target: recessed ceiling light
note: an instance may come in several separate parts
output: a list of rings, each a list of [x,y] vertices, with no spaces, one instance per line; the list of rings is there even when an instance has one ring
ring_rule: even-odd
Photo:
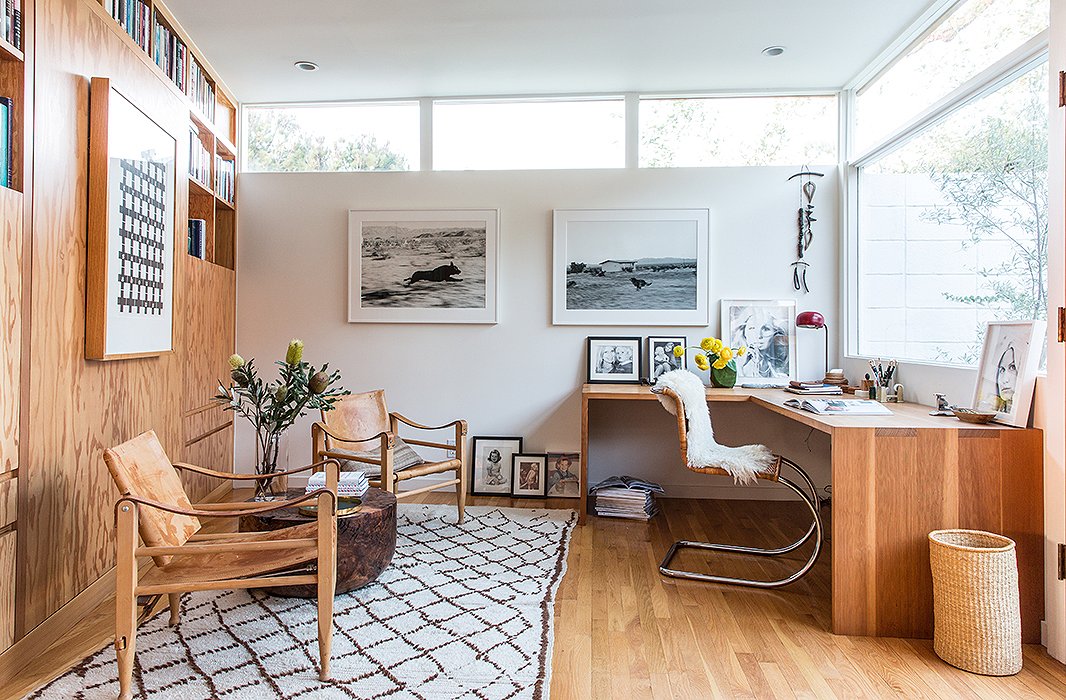
[[[762,49],[762,54],[769,57],[774,57],[779,56],[785,52],[785,47],[781,46],[770,46]]]
[[[319,66],[315,63],[311,61],[303,60],[299,60],[294,63],[294,66],[298,69],[302,71],[311,72],[318,70]]]

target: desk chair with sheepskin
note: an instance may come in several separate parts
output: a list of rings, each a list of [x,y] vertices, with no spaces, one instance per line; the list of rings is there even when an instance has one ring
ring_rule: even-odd
[[[687,370],[676,370],[660,376],[652,390],[666,409],[677,417],[681,456],[688,469],[700,473],[733,477],[736,483],[749,484],[761,480],[782,484],[796,493],[810,512],[813,521],[803,536],[788,545],[770,549],[684,540],[674,542],[659,567],[661,573],[671,577],[762,588],[777,588],[798,580],[811,569],[820,553],[823,529],[819,513],[816,488],[807,473],[793,462],[779,455],[774,455],[763,445],[748,445],[735,448],[719,445],[714,439],[704,386],[697,376]],[[814,547],[809,559],[790,575],[776,580],[757,580],[727,577],[674,569],[669,566],[678,549],[687,548],[763,556],[779,556],[796,550],[814,536]],[[782,467],[789,467],[805,485],[810,494],[781,473]]]

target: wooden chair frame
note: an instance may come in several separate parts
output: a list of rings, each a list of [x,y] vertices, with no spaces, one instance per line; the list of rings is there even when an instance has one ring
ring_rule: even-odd
[[[674,542],[659,566],[660,573],[669,577],[767,589],[778,588],[792,583],[808,573],[815,563],[820,553],[823,537],[823,526],[820,515],[816,487],[805,471],[792,461],[778,455],[772,471],[756,475],[759,479],[781,484],[797,494],[810,513],[812,521],[804,535],[789,544],[775,548],[763,548],[697,541],[681,540]],[[814,537],[814,546],[809,558],[790,574],[779,579],[767,580],[736,578],[671,568],[670,564],[678,550],[686,548],[760,556],[779,556],[793,551]],[[681,456],[684,464],[691,470],[701,473],[728,476],[729,472],[717,467],[693,467],[688,465],[687,448],[687,432],[688,424],[682,400],[677,393],[666,387],[653,387],[651,391],[671,398],[674,402]],[[807,490],[780,474],[782,466],[787,466],[798,475]]]
[[[197,503],[190,510],[124,493],[115,504],[116,540],[116,626],[115,645],[119,667],[120,700],[132,699],[132,675],[135,658],[138,596],[150,596],[149,605],[162,594],[168,594],[171,626],[179,622],[181,592],[317,584],[318,630],[321,680],[329,679],[337,549],[337,489],[339,466],[336,460],[328,459],[302,467],[269,475],[251,475],[224,473],[184,463],[174,463],[176,469],[232,481],[249,481],[293,474],[326,467],[327,487],[286,501],[231,503]],[[232,518],[266,513],[295,506],[314,500],[318,505],[316,538],[264,539],[265,533],[243,533],[195,534],[182,546],[139,546],[139,512],[144,507],[200,518]],[[312,573],[255,575],[215,579],[206,570],[201,581],[141,585],[137,556],[172,557],[201,556],[229,552],[260,552],[314,547],[316,570]]]
[[[392,492],[398,500],[411,497],[422,493],[454,486],[456,491],[458,522],[462,523],[465,515],[466,481],[466,451],[465,446],[468,427],[466,420],[457,420],[438,426],[430,426],[416,422],[397,412],[389,412],[390,430],[366,437],[345,436],[332,431],[323,420],[316,421],[312,427],[313,459],[320,460],[324,459],[347,460],[378,466],[380,470],[379,478],[369,478],[370,485]],[[454,451],[458,465],[452,465],[447,462],[419,465],[400,472],[394,470],[394,450],[401,424],[423,431],[436,431],[453,429],[455,445],[414,438],[403,438],[406,444]],[[335,451],[335,442],[348,443],[358,443],[380,441],[380,460]],[[415,489],[401,491],[398,486],[401,481],[429,474],[444,473],[450,471],[457,473],[454,478]],[[439,464],[444,466],[434,469]]]

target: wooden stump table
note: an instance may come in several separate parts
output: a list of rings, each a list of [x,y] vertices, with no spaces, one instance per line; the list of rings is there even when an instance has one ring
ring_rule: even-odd
[[[390,563],[395,552],[397,528],[396,519],[396,498],[392,493],[371,487],[361,498],[362,504],[357,512],[337,517],[337,563],[336,594],[343,594],[375,580]],[[288,508],[261,515],[240,517],[240,531],[253,531],[274,530],[315,521],[315,516],[301,513],[298,508]],[[314,598],[317,594],[315,585],[296,585],[264,589],[275,595],[291,597]],[[298,497],[303,491],[289,491],[288,498]]]

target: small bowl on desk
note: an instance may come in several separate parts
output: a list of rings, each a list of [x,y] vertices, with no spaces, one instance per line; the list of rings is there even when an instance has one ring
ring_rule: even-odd
[[[969,408],[953,407],[952,409],[955,416],[960,420],[964,422],[976,424],[986,424],[992,421],[997,415],[996,411],[981,410]]]

